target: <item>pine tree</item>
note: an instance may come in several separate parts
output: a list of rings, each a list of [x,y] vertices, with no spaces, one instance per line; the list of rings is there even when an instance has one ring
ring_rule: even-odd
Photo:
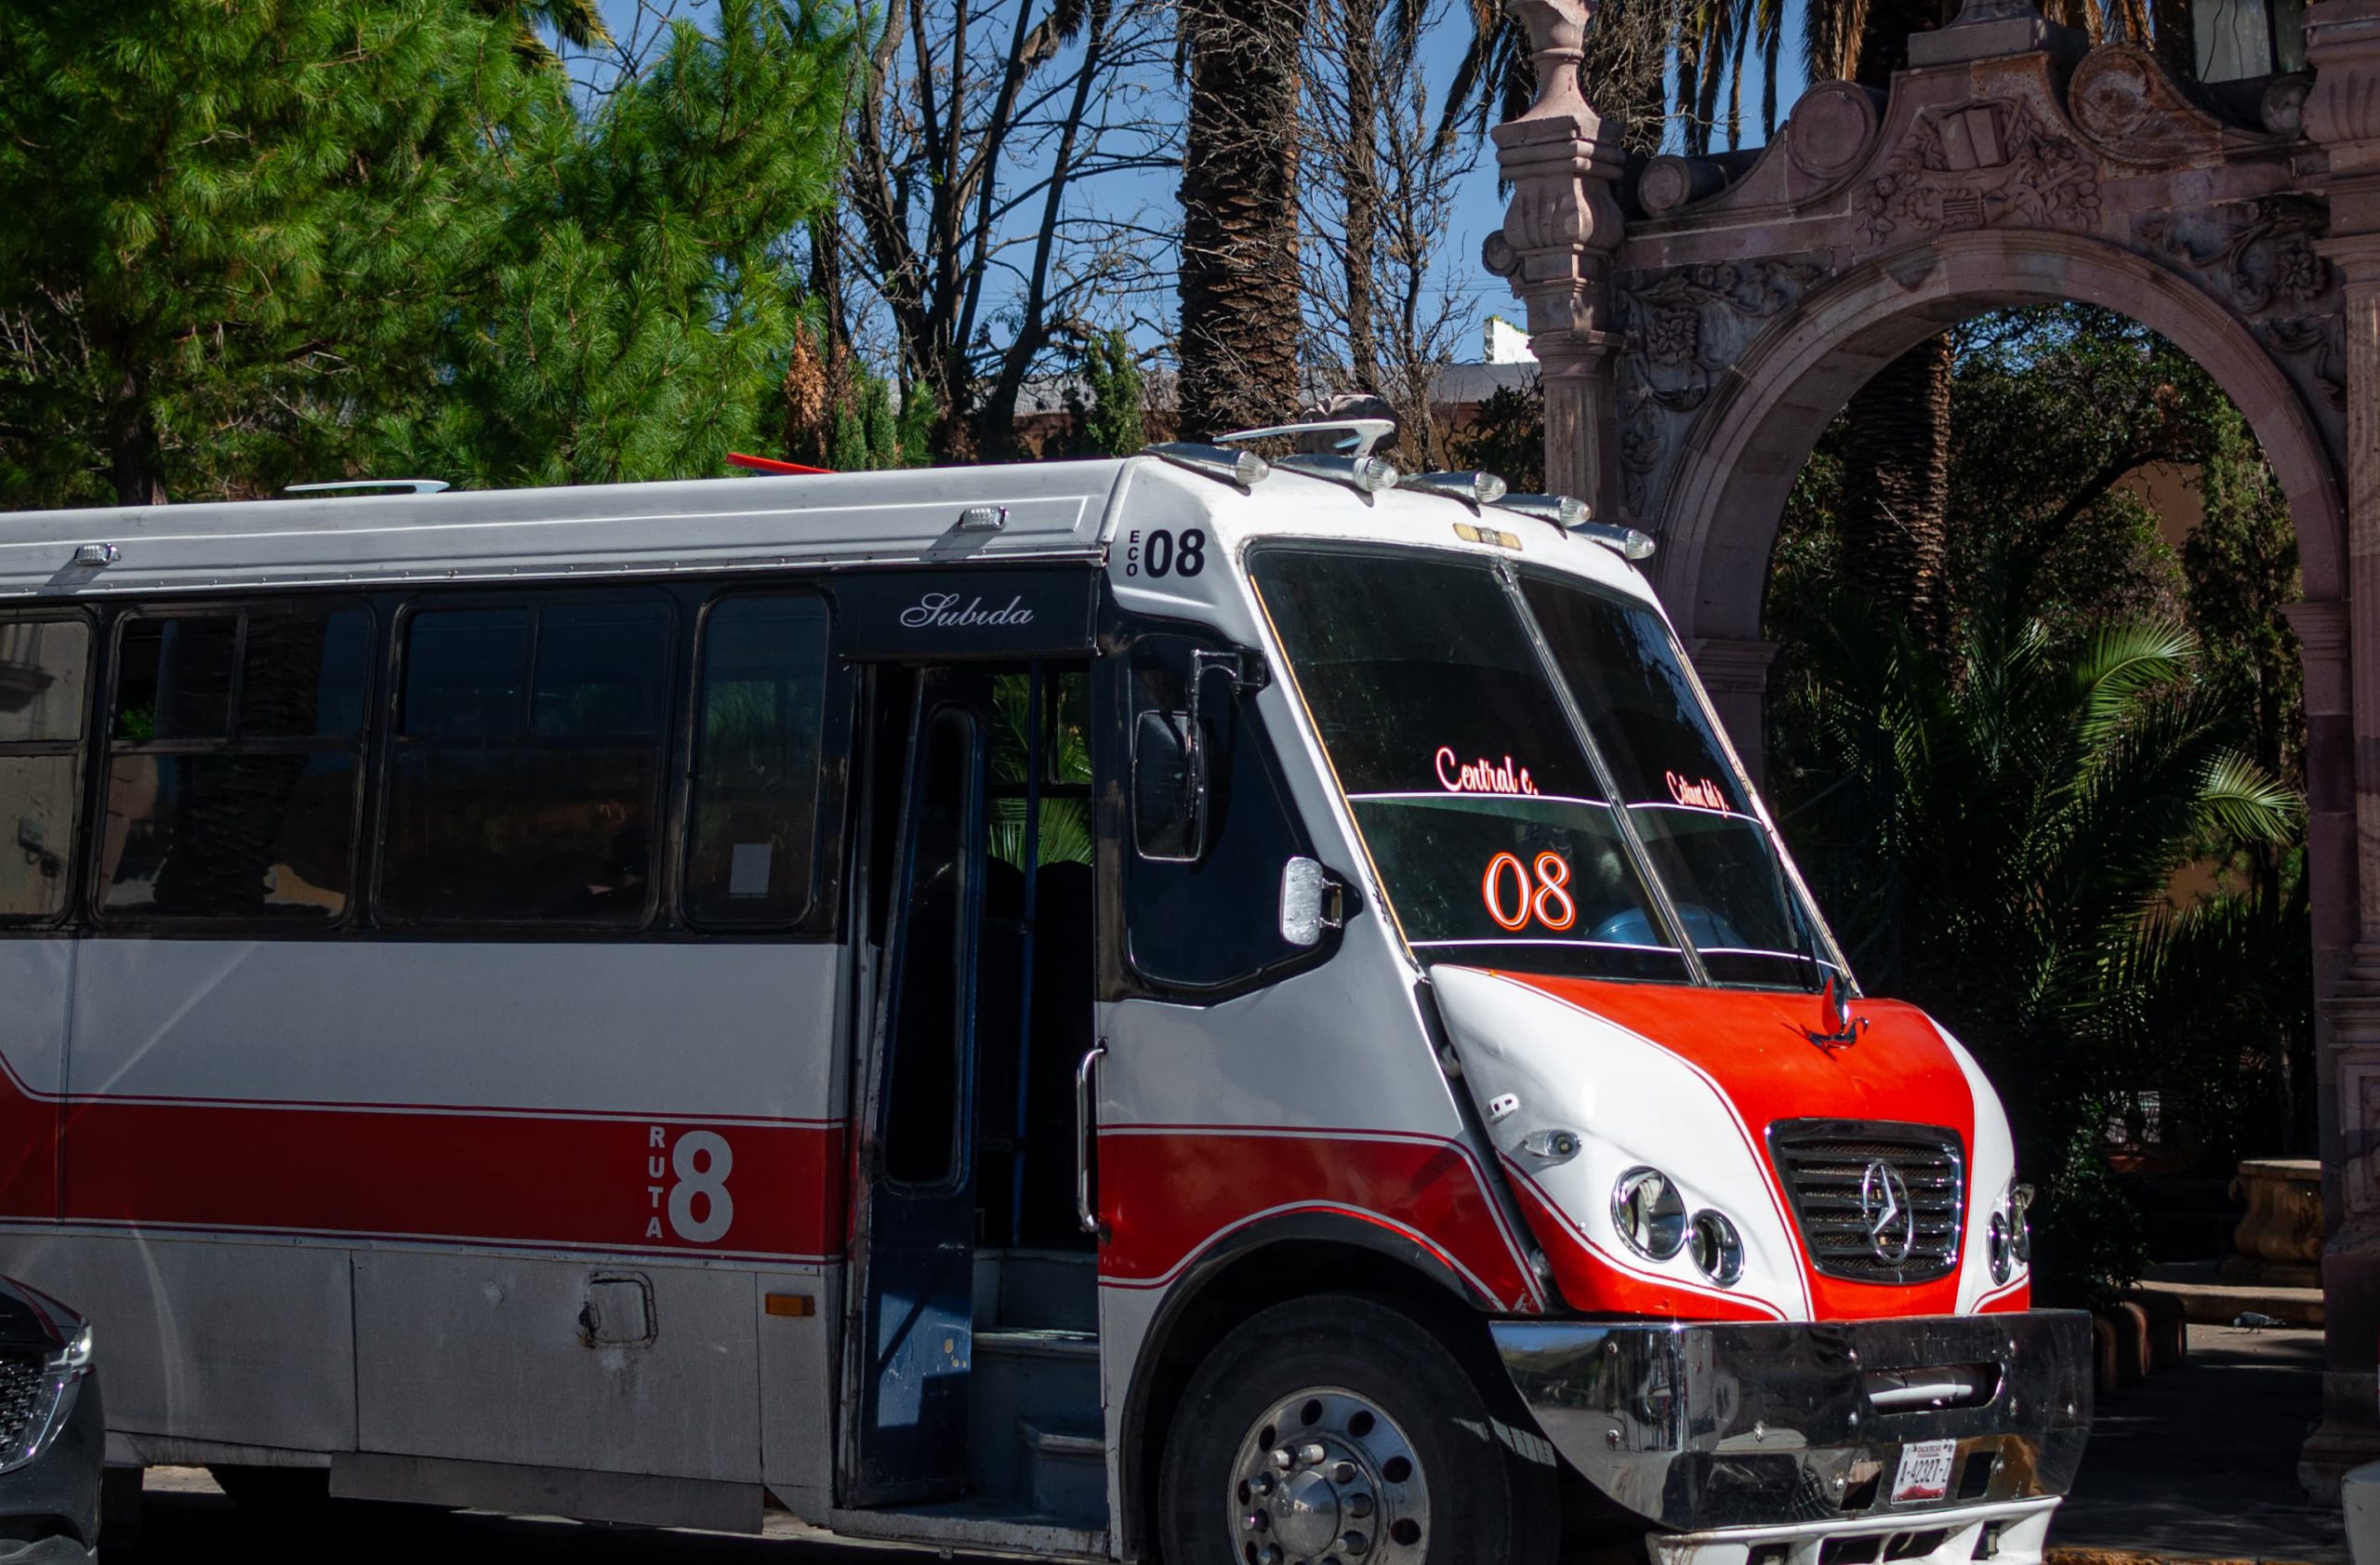
[[[680,20],[656,63],[585,113],[550,103],[502,153],[502,235],[457,295],[444,351],[448,378],[432,418],[384,425],[390,459],[423,471],[480,485],[629,481],[719,473],[729,450],[750,445],[764,416],[782,418],[788,349],[800,321],[800,280],[784,238],[831,199],[855,43],[848,30],[782,0],[722,0],[707,29]]]
[[[1085,346],[1081,374],[1091,402],[1083,422],[1090,447],[1098,454],[1116,456],[1136,454],[1146,443],[1144,420],[1144,389],[1139,367],[1124,333],[1112,329],[1091,339]]]
[[[429,325],[444,306],[443,283],[489,233],[489,212],[473,197],[481,147],[521,124],[534,99],[562,103],[563,84],[506,46],[520,19],[499,20],[447,0],[14,0],[0,10],[0,506],[160,500],[268,492],[291,475],[334,469],[367,417],[393,395],[430,384]]]

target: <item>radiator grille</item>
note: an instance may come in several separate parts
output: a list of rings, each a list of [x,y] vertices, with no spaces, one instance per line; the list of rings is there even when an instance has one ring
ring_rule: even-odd
[[[1964,1167],[1960,1139],[1950,1130],[1907,1123],[1788,1120],[1770,1126],[1770,1149],[1816,1270],[1827,1276],[1865,1282],[1914,1283],[1948,1276],[1957,1267],[1964,1206]],[[1885,1224],[1881,1246],[1873,1229],[1901,1191],[1906,1191],[1909,1216],[1905,1229],[1897,1218]]]
[[[26,1353],[0,1353],[0,1465],[12,1464],[24,1455],[27,1443],[38,1437],[49,1414],[53,1386],[41,1355]]]

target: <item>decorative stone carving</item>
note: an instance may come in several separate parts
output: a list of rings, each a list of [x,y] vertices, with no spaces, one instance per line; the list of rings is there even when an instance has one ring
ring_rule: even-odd
[[[1657,273],[1623,275],[1616,289],[1616,315],[1621,340],[1618,423],[1621,504],[1630,515],[1647,516],[1655,498],[1649,482],[1661,471],[1685,425],[1708,398],[1718,376],[1739,358],[1762,322],[1789,309],[1826,272],[1823,266],[1804,260],[1766,259],[1690,266]]]
[[[1726,173],[1714,161],[1666,153],[1651,160],[1637,181],[1637,200],[1648,216],[1659,217],[1722,191],[1726,187]]]
[[[1620,243],[1620,217],[1610,189],[1620,170],[1620,156],[1600,116],[1581,98],[1577,80],[1583,29],[1596,7],[1590,0],[1507,0],[1507,8],[1530,32],[1538,71],[1539,99],[1526,113],[1491,130],[1501,171],[1513,189],[1499,245],[1490,244],[1483,259],[1511,281],[1515,292],[1531,305],[1531,328],[1565,324],[1550,317],[1541,324],[1537,311],[1540,300],[1556,305],[1556,315],[1571,313],[1566,295],[1593,281],[1597,262]]]
[[[2257,335],[2277,357],[2289,362],[2318,388],[2326,405],[2343,414],[2347,404],[2343,322],[2338,313],[2268,318],[2257,324]]]
[[[1816,180],[1831,180],[1850,174],[1866,156],[1878,126],[1878,108],[1869,90],[1851,83],[1837,81],[1812,86],[1796,101],[1783,131],[1787,155],[1796,168]]]
[[[2097,223],[2100,206],[2096,163],[2078,143],[2051,126],[2030,102],[2018,98],[1982,98],[1925,110],[1915,115],[1903,144],[1861,196],[1859,232],[1871,245],[1927,237],[1942,232],[2010,224],[2086,231]]]
[[[2313,80],[2311,73],[2297,72],[2273,77],[2266,87],[2259,100],[2259,122],[2268,134],[2293,139],[2305,134],[2304,109]]]
[[[2096,49],[2078,65],[2069,84],[2069,108],[2078,128],[2098,149],[2120,161],[2143,165],[2168,164],[2220,155],[2223,126],[2186,99],[2151,52],[2135,44],[2117,43]]]
[[[1623,164],[1616,132],[1584,99],[1578,86],[1584,31],[1595,9],[1594,0],[1506,0],[1505,10],[1528,32],[1539,86],[1538,99],[1524,114],[1491,130],[1501,174],[1513,189],[1502,229],[1483,246],[1484,263],[1507,281],[1526,310],[1545,397],[1549,485],[1598,505],[1608,503],[1609,466],[1606,451],[1611,418],[1607,278],[1608,258],[1620,243],[1620,212],[1613,191]]]
[[[2291,192],[2191,210],[2150,213],[2135,220],[2135,228],[2143,242],[2169,260],[2194,273],[2198,281],[2241,313],[2252,317],[2275,309],[2300,307],[2323,298],[2334,285],[2330,264],[2314,247],[2327,226],[2327,210],[2320,198]]]
[[[2242,201],[2146,215],[2135,220],[2135,232],[2149,251],[2182,270],[2251,325],[2267,349],[2288,368],[2303,389],[2336,413],[2347,409],[2345,346],[2337,298],[2337,271],[2317,247],[2328,227],[2328,208],[2320,197],[2300,192],[2281,192]]]

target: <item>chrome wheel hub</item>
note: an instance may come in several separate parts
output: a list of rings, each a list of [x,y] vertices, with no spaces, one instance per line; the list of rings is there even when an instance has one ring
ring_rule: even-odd
[[[1256,1421],[1241,1442],[1232,1471],[1229,1532],[1245,1565],[1420,1565],[1428,1548],[1428,1496],[1423,1474],[1405,1433],[1379,1407],[1345,1389],[1316,1386],[1284,1398]]]

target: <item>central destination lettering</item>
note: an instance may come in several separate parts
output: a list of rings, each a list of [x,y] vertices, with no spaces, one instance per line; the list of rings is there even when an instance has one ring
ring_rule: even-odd
[[[1462,762],[1451,747],[1440,746],[1434,756],[1435,772],[1443,788],[1449,792],[1514,795],[1535,795],[1540,791],[1527,768],[1515,766],[1510,754],[1503,757],[1501,764],[1485,757],[1473,762]]]

